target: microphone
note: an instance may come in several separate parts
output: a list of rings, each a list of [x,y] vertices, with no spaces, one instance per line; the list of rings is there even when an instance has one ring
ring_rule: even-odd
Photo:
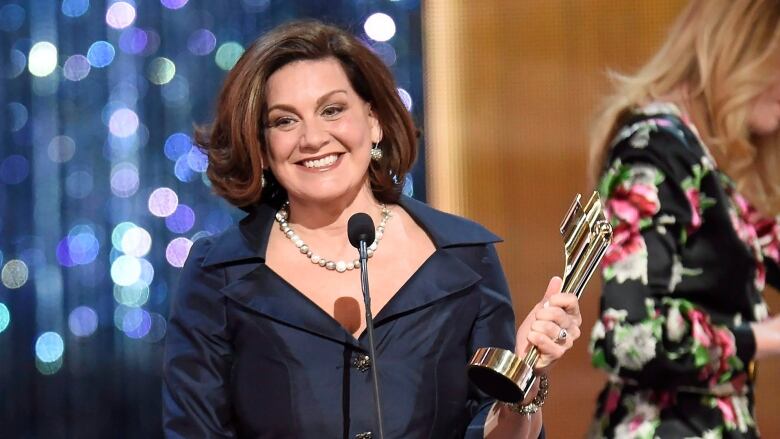
[[[375,241],[375,231],[373,221],[369,215],[365,213],[356,213],[349,218],[348,223],[348,239],[352,246],[358,249],[359,253],[362,291],[364,300],[366,325],[368,336],[371,365],[375,407],[377,420],[377,425],[379,432],[379,438],[384,439],[379,387],[378,380],[378,363],[375,351],[374,335],[373,330],[373,321],[369,291],[367,264],[368,259],[367,252],[367,248]]]

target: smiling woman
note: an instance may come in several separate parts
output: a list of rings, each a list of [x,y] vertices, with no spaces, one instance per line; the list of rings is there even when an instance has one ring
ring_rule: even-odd
[[[369,274],[376,341],[376,370],[384,408],[383,425],[388,437],[418,438],[489,437],[539,437],[542,419],[535,406],[501,405],[470,387],[466,374],[467,361],[479,346],[495,346],[524,352],[531,343],[541,351],[538,373],[542,374],[579,338],[581,319],[575,296],[560,293],[560,279],[552,280],[545,296],[547,306],[537,305],[516,334],[510,296],[494,245],[500,239],[476,223],[440,212],[400,194],[403,182],[416,156],[416,130],[385,64],[363,44],[342,30],[313,21],[280,26],[251,45],[230,73],[219,97],[215,125],[199,134],[198,141],[209,157],[208,175],[219,195],[250,213],[237,227],[194,243],[173,301],[166,346],[164,402],[165,431],[168,437],[370,437],[377,424],[372,403],[371,357],[363,319],[365,309],[360,284],[361,264],[347,238],[348,219],[358,212],[367,213],[378,226],[368,251],[373,268]]]

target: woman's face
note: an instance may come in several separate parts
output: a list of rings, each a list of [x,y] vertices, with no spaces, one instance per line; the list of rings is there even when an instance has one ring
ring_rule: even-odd
[[[286,190],[291,200],[323,202],[332,201],[344,196],[354,196],[366,184],[372,144],[381,140],[381,128],[369,105],[355,92],[339,62],[334,57],[320,60],[295,61],[282,67],[269,77],[267,85],[267,126],[265,130],[265,139],[268,146],[268,163],[276,179]]]
[[[748,123],[751,133],[760,136],[765,136],[773,134],[780,128],[780,68],[778,68],[773,79],[770,84],[760,95],[756,97],[752,103],[748,117]]]

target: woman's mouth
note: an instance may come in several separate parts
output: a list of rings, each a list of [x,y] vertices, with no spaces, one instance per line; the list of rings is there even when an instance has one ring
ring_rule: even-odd
[[[297,163],[303,166],[308,170],[315,171],[325,171],[330,169],[334,167],[338,163],[340,158],[343,155],[341,154],[334,153],[313,159],[303,160]]]

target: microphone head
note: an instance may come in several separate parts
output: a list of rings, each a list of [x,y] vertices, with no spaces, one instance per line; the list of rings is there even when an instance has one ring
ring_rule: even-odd
[[[375,230],[373,221],[369,215],[361,212],[351,216],[348,221],[348,237],[352,246],[358,249],[360,248],[360,242],[362,241],[366,242],[367,247],[375,241]]]

